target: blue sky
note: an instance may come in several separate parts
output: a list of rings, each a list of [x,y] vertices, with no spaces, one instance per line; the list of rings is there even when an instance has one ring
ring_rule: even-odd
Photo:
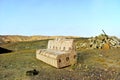
[[[120,0],[0,0],[0,35],[63,35],[68,36],[66,35],[76,36],[80,36],[84,37],[89,36],[95,36],[100,34],[103,32],[100,30],[104,29],[107,34],[110,35],[114,35],[120,37],[120,31],[119,33],[120,27]]]

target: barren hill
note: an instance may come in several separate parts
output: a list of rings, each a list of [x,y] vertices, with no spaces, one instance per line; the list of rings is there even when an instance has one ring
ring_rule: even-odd
[[[40,35],[34,36],[28,36],[14,35],[3,35],[5,36],[1,35],[0,36],[0,43],[4,42],[4,43],[17,42],[30,41],[43,40],[50,39],[54,39],[58,37],[72,38],[78,38],[80,37],[70,36],[38,36]]]

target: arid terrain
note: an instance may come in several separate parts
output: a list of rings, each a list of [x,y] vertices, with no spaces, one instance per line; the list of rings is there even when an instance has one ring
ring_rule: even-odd
[[[41,40],[52,39],[56,39],[54,38],[59,37],[72,38],[80,38],[76,36],[77,37],[73,36],[42,36],[38,35],[32,36],[28,36],[14,35],[0,35],[0,43],[4,43],[17,42],[31,41]]]
[[[35,55],[37,49],[43,49],[47,47],[48,40],[54,38],[46,38],[42,39],[42,40],[37,38],[33,39],[27,39],[23,38],[23,42],[20,37],[20,39],[16,37],[14,38],[6,38],[6,36],[2,37],[2,35],[0,39],[1,42],[0,47],[4,48],[5,49],[10,50],[13,52],[3,53],[1,51],[0,56],[0,80],[120,80],[120,48],[104,49],[86,49],[82,48],[76,49],[78,55],[77,56],[77,63],[74,65],[69,66],[61,69],[57,69],[39,60],[37,60]],[[40,72],[37,74],[39,75],[33,75],[29,76],[25,74],[27,73],[25,72],[35,69]],[[80,43],[87,42],[87,38],[78,38],[73,37],[75,38],[75,43]],[[8,39],[5,43],[4,39]],[[71,38],[73,38],[72,36]]]

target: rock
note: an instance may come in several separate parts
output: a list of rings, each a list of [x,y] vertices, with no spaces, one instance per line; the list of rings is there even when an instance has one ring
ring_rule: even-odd
[[[26,76],[33,76],[38,75],[39,71],[38,72],[35,68],[34,70],[31,70],[26,72]]]

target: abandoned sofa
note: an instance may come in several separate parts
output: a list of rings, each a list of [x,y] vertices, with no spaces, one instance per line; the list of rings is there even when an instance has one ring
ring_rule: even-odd
[[[36,58],[44,62],[53,66],[57,68],[60,68],[68,66],[76,63],[77,59],[77,55],[75,50],[74,47],[74,41],[75,40],[71,39],[58,38],[54,40],[50,40],[48,41],[48,45],[47,49],[40,49],[36,51]]]

